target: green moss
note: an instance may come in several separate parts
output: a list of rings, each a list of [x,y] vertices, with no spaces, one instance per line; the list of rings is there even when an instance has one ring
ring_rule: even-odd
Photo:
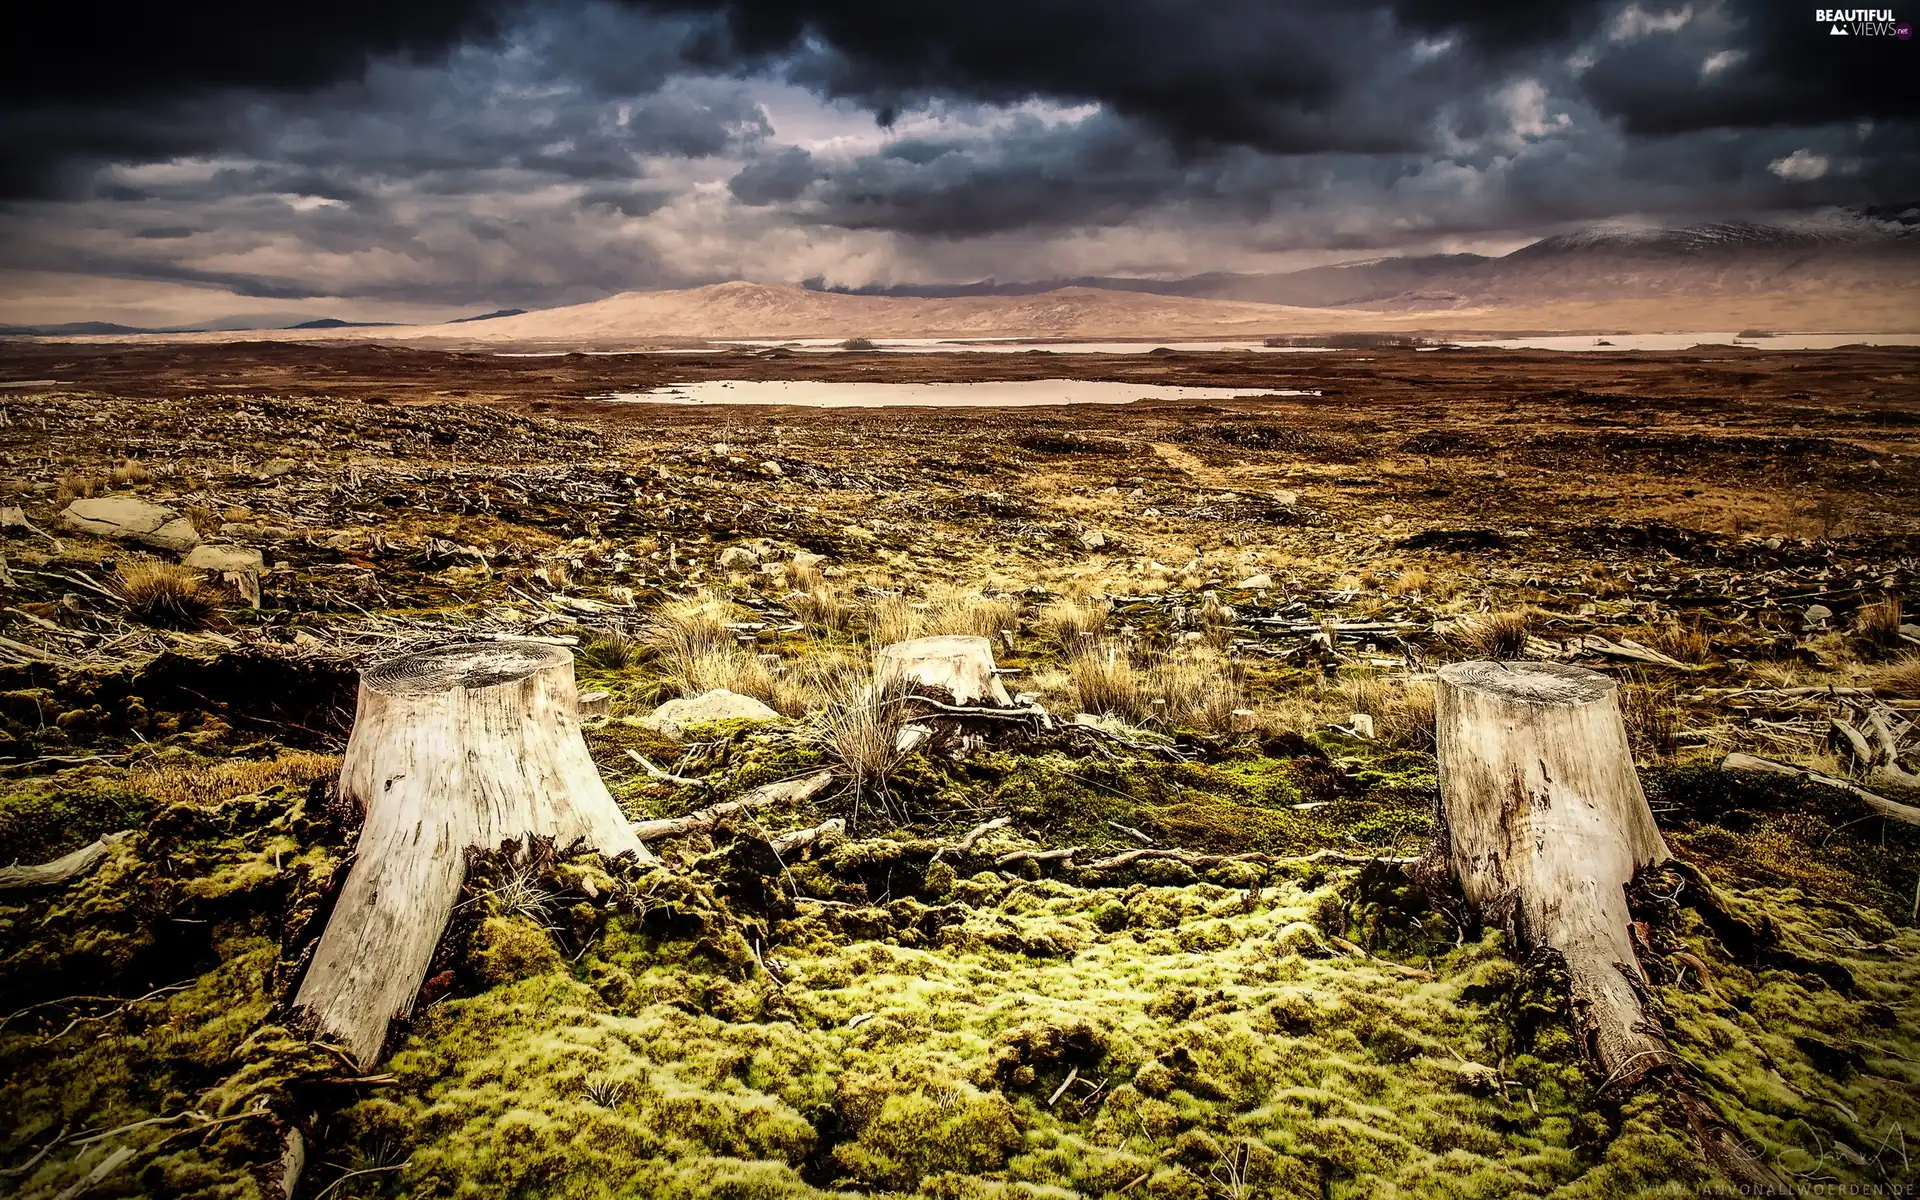
[[[21,782],[0,795],[0,862],[41,862],[81,847],[105,833],[134,828],[155,808],[153,800],[109,776]]]

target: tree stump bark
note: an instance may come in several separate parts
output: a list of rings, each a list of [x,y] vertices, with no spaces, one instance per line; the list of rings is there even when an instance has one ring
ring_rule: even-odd
[[[295,1011],[322,1039],[341,1043],[364,1068],[377,1062],[392,1020],[408,1015],[463,884],[468,847],[495,847],[505,840],[541,836],[565,847],[581,840],[609,855],[628,853],[651,860],[601,780],[580,733],[571,653],[563,648],[533,642],[498,642],[448,647],[400,658],[362,674],[356,717],[343,764],[339,788],[364,816],[357,855],[295,1000]]]
[[[1437,754],[1450,866],[1465,896],[1490,920],[1506,924],[1523,944],[1550,947],[1563,955],[1569,975],[1576,1029],[1585,1052],[1605,1076],[1604,1088],[1630,1087],[1653,1069],[1676,1061],[1659,1030],[1647,1021],[1640,996],[1645,982],[1635,951],[1625,890],[1637,870],[1670,858],[1635,773],[1614,681],[1595,672],[1560,664],[1467,662],[1438,671]]]

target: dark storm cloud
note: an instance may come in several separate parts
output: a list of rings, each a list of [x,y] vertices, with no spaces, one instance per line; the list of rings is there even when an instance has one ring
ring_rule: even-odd
[[[751,163],[733,176],[728,185],[730,193],[743,204],[750,206],[763,206],[795,199],[822,174],[809,151],[798,146],[786,148]]]
[[[1861,119],[1912,121],[1920,117],[1920,85],[1916,85],[1914,44],[1890,37],[1830,36],[1830,26],[1814,21],[1814,5],[1774,2],[1731,9],[1726,23],[1703,21],[1672,36],[1640,38],[1610,48],[1581,80],[1585,91],[1603,112],[1620,118],[1629,133],[1656,136],[1707,129],[1806,126]],[[1724,67],[1706,69],[1708,56],[1727,51]]]

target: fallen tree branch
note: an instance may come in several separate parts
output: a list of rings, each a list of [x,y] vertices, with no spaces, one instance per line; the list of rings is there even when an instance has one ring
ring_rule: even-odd
[[[1920,826],[1920,807],[1903,804],[1881,796],[1855,784],[1820,772],[1740,752],[1732,752],[1720,763],[1723,770],[1741,771],[1781,775],[1801,779],[1846,792],[1861,800],[1881,816]]]
[[[956,843],[938,848],[930,860],[930,864],[939,861],[945,853],[965,854],[970,852],[975,844],[988,833],[1009,826],[1012,822],[1011,817],[1003,815],[979,824],[970,830]]]
[[[832,783],[832,773],[821,771],[810,775],[761,786],[733,800],[714,805],[680,817],[634,822],[632,826],[635,836],[645,843],[711,828],[727,816],[783,801],[802,802],[817,796]]]
[[[105,835],[86,846],[47,863],[0,867],[0,890],[45,886],[64,882],[90,872],[106,855],[112,846],[132,835],[133,831],[129,830]]]
[[[844,819],[835,817],[827,820],[813,827],[780,835],[769,840],[769,844],[777,856],[783,859],[790,853],[810,845],[829,835],[844,834],[846,826]]]
[[[625,753],[652,779],[677,786],[690,787],[706,787],[710,785],[705,780],[673,774],[659,767],[637,751],[630,748]]]

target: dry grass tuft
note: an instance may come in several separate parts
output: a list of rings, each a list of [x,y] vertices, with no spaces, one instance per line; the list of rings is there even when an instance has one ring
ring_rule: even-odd
[[[1680,716],[1677,700],[1678,691],[1673,684],[1637,675],[1625,680],[1620,690],[1622,710],[1630,744],[1636,753],[1647,758],[1669,758],[1676,750]]]
[[[1710,663],[1713,659],[1713,651],[1709,640],[1699,622],[1668,621],[1658,625],[1648,626],[1634,634],[1637,640],[1682,662],[1692,664]]]
[[[153,482],[154,475],[137,459],[128,458],[122,460],[111,469],[109,479],[113,485],[123,487]]]
[[[129,785],[164,804],[182,803],[209,807],[237,796],[256,794],[276,785],[303,787],[315,781],[337,775],[341,762],[337,756],[303,751],[284,750],[272,760],[227,759],[204,764],[166,763],[133,773]]]
[[[839,588],[823,579],[809,590],[792,592],[786,599],[786,603],[797,619],[807,624],[832,632],[845,632],[851,629],[858,609],[854,602]]]
[[[1346,680],[1334,694],[1341,702],[1344,710],[1337,719],[1343,721],[1353,714],[1365,714],[1373,719],[1376,740],[1392,748],[1431,750],[1435,744],[1435,690],[1431,683],[1362,674]]]
[[[1126,644],[1109,640],[1083,646],[1069,657],[1068,670],[1072,681],[1071,698],[1080,711],[1117,717],[1134,724],[1156,724],[1224,731],[1234,727],[1234,712],[1245,704],[1244,688],[1235,667],[1221,654],[1196,648],[1146,664],[1137,663]]]
[[[1432,577],[1426,569],[1419,567],[1410,567],[1403,571],[1389,583],[1387,589],[1390,594],[1397,596],[1429,592],[1432,587]]]
[[[1051,602],[1042,609],[1037,618],[1039,628],[1051,635],[1071,655],[1104,632],[1111,613],[1111,605],[1103,599],[1083,599],[1063,597]]]
[[[1862,640],[1875,647],[1889,648],[1901,645],[1900,628],[1904,620],[1902,600],[1897,596],[1888,596],[1877,602],[1862,607],[1855,616],[1854,631]]]
[[[1893,661],[1875,669],[1871,674],[1872,685],[1877,692],[1899,698],[1920,699],[1920,652],[1908,652]]]
[[[1464,651],[1476,658],[1495,661],[1509,661],[1521,657],[1533,627],[1534,614],[1525,610],[1507,610],[1467,618],[1455,626],[1450,636],[1451,640]]]
[[[841,766],[849,778],[856,814],[861,801],[873,801],[903,820],[908,815],[899,811],[887,785],[902,756],[898,742],[905,719],[897,690],[881,686],[872,667],[842,670],[823,681],[824,707],[812,722],[812,736]]]
[[[146,557],[129,559],[119,566],[113,589],[135,619],[150,626],[187,630],[201,627],[214,610],[216,597],[198,572],[173,563]]]
[[[974,593],[956,593],[936,601],[924,618],[924,632],[930,635],[959,634],[985,637],[998,642],[1002,630],[1017,630],[1022,608],[1012,597],[989,597]]]
[[[670,687],[680,695],[693,696],[719,687],[764,699],[773,687],[773,672],[755,655],[738,644],[727,624],[735,616],[732,602],[723,594],[704,588],[687,598],[664,601],[649,611],[636,641],[654,654]]]
[[[93,476],[73,471],[61,477],[56,484],[55,499],[58,504],[64,505],[78,499],[91,498],[99,488],[99,481]]]
[[[894,644],[920,636],[924,623],[924,614],[902,595],[890,594],[875,597],[867,607],[866,626],[868,641],[876,648]]]

